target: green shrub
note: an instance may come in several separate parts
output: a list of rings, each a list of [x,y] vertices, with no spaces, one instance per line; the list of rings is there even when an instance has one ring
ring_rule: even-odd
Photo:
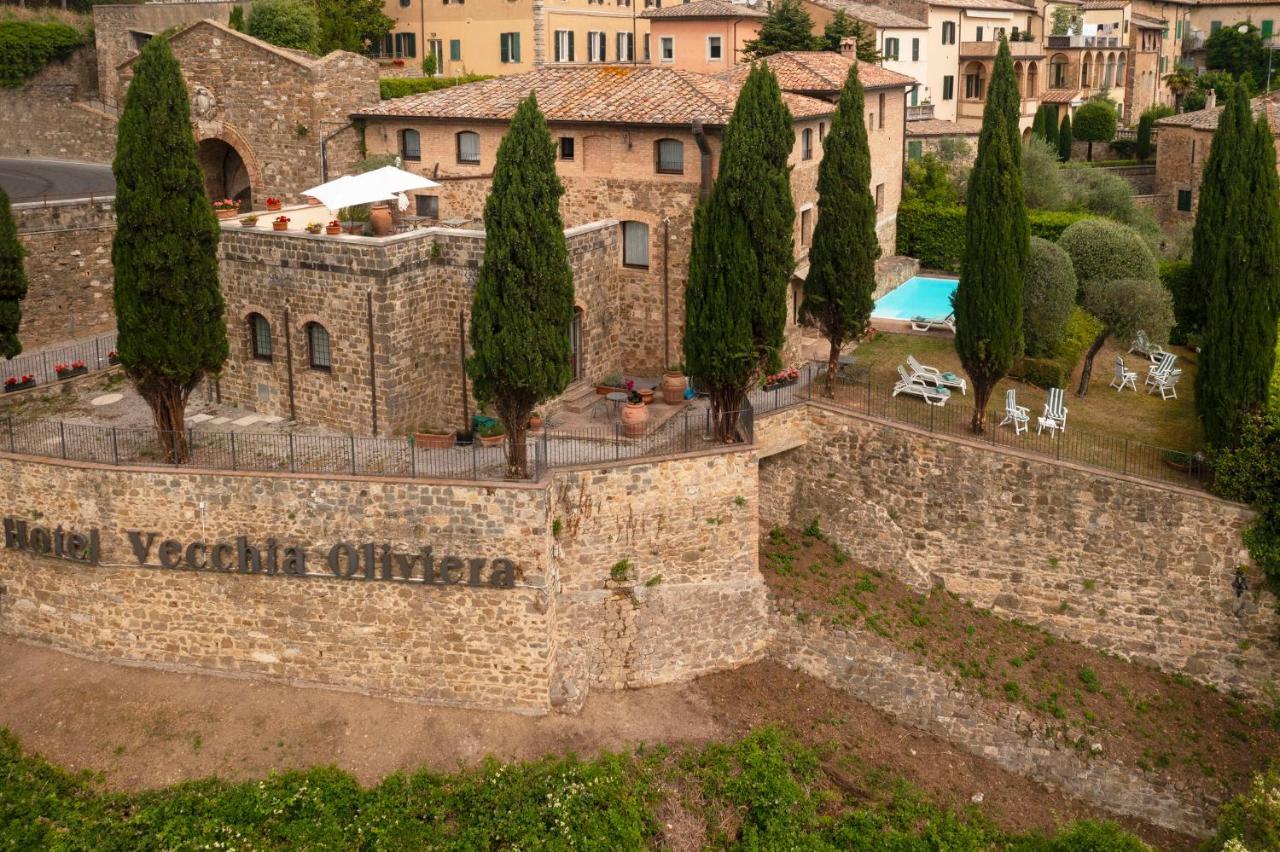
[[[1094,217],[1073,224],[1063,232],[1058,242],[1071,258],[1079,285],[1095,280],[1142,279],[1157,280],[1158,272],[1155,259],[1143,238],[1135,230],[1115,221]]]
[[[1135,162],[1136,150],[1136,144],[1134,140],[1124,139],[1115,139],[1110,142],[1109,147],[1119,156],[1119,160],[1106,162],[1107,165],[1114,165],[1120,162],[1124,162],[1124,164],[1131,164]]]
[[[454,77],[426,77],[386,78],[379,81],[381,99],[390,99],[448,88],[456,85],[470,83],[490,79],[490,76],[471,74]]]
[[[1159,263],[1159,278],[1172,297],[1175,322],[1174,328],[1170,331],[1170,342],[1178,346],[1186,343],[1187,335],[1198,332],[1189,322],[1187,301],[1192,267],[1189,260],[1172,260]]]
[[[280,47],[299,50],[314,54],[319,51],[320,37],[320,22],[316,6],[308,0],[259,0],[251,6],[246,23],[246,34]]]
[[[1102,323],[1077,306],[1072,311],[1056,353],[1052,358],[1025,357],[1017,361],[1009,373],[1011,377],[1020,378],[1029,383],[1044,388],[1056,387],[1066,388],[1076,366],[1087,349],[1102,328]]]
[[[1248,792],[1238,796],[1223,806],[1219,815],[1217,834],[1214,840],[1213,849],[1236,849],[1242,852],[1257,852],[1280,849],[1280,766],[1273,766],[1266,770],[1255,774]],[[1228,846],[1229,841],[1237,841],[1241,846]]]
[[[1259,514],[1244,534],[1244,542],[1254,560],[1268,577],[1273,589],[1280,589],[1280,414],[1266,412],[1245,419],[1237,447],[1217,452],[1213,457],[1214,490],[1219,496],[1253,505]]]
[[[1043,852],[1150,852],[1152,848],[1114,823],[1083,820],[1065,829],[1043,846]]]
[[[1066,326],[1074,308],[1078,288],[1070,258],[1063,249],[1054,243],[1039,237],[1032,237],[1023,293],[1024,331],[1024,344],[1027,357],[1036,358],[1052,357],[1057,351],[1066,331]]]
[[[66,60],[76,49],[89,42],[86,34],[69,25],[54,21],[34,21],[10,19],[0,19],[0,87],[15,87],[21,85],[25,80],[41,71],[49,62]]]
[[[928,205],[913,202],[900,205],[897,224],[897,253],[917,258],[924,267],[958,273],[964,247],[965,207]],[[1070,225],[1090,217],[1086,214],[1062,211],[1028,210],[1031,234],[1055,242]]]

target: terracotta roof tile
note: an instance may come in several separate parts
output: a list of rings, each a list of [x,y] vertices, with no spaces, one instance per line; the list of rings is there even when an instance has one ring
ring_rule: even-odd
[[[812,0],[815,4],[832,11],[844,10],[849,16],[881,28],[904,28],[927,29],[929,24],[882,6],[856,2],[849,0]]]
[[[697,120],[708,126],[723,126],[730,119],[741,83],[683,70],[645,66],[590,65],[550,67],[385,101],[354,114],[360,117],[416,117],[438,119],[509,120],[521,100],[534,92],[547,121],[628,124],[686,125]],[[834,113],[834,104],[785,92],[784,99],[794,118],[818,117]]]
[[[687,2],[656,9],[645,10],[639,17],[653,19],[690,18],[765,18],[767,13],[759,4],[753,6],[727,0],[694,0],[694,2]]]
[[[940,119],[924,119],[906,122],[906,133],[907,137],[918,136],[977,136],[979,132],[978,128],[969,129],[963,128],[953,122]]]
[[[1085,0],[1083,7],[1084,10],[1117,10],[1122,9],[1129,5],[1128,0]]]
[[[841,90],[853,60],[842,54],[829,51],[787,52],[770,55],[763,60],[776,75],[783,90],[787,92],[820,93],[835,93]],[[870,63],[859,63],[859,77],[865,89],[909,86],[917,81],[912,78]],[[741,64],[716,76],[740,86],[750,71],[750,64]]]
[[[1135,12],[1131,12],[1130,17],[1133,22],[1141,26],[1152,28],[1162,28],[1167,26],[1167,20]]]
[[[1191,112],[1182,113],[1157,120],[1157,126],[1189,127],[1195,129],[1214,131],[1217,127],[1223,107],[1216,107],[1212,109],[1204,109]],[[1265,97],[1256,97],[1251,102],[1252,113],[1256,118],[1266,110],[1273,134],[1280,134],[1280,104]]]
[[[1040,99],[1042,103],[1064,103],[1069,104],[1080,98],[1080,89],[1051,89],[1046,91]]]
[[[1013,0],[928,0],[930,5],[949,7],[986,10],[994,10],[1024,11],[1036,9],[1034,4],[1024,3]]]

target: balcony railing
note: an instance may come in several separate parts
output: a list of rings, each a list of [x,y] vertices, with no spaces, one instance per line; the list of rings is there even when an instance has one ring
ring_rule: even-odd
[[[934,116],[934,104],[924,104],[922,105],[907,106],[907,121],[931,120]]]
[[[1092,48],[1117,48],[1123,46],[1119,36],[1094,36],[1072,35],[1050,35],[1047,39],[1048,48],[1053,49],[1087,47]]]
[[[970,41],[960,43],[960,57],[965,58],[994,58],[998,51],[1000,41]],[[1037,42],[1014,41],[1009,43],[1011,55],[1014,59],[1025,58],[1041,58],[1044,54],[1044,46]]]

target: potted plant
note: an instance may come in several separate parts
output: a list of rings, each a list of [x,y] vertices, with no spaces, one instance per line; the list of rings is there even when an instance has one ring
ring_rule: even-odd
[[[244,228],[255,228],[258,222],[259,218],[257,215],[250,215],[241,219],[241,226]]]
[[[440,449],[452,447],[455,443],[455,434],[451,431],[436,432],[424,427],[414,434],[414,444],[419,449]]]
[[[669,405],[679,405],[684,399],[684,395],[688,380],[684,374],[683,363],[667,366],[664,371],[660,386],[664,402]]]
[[[291,219],[286,216],[282,215],[277,217],[273,221],[273,231],[287,231]]]
[[[536,411],[531,414],[528,424],[529,431],[534,432],[539,432],[542,430],[544,423],[542,415]]]
[[[797,368],[791,367],[766,377],[764,384],[764,390],[775,390],[792,385],[796,384],[799,378],[799,372]]]
[[[642,437],[645,432],[649,414],[642,397],[637,391],[631,390],[628,400],[623,406],[621,416],[624,434],[630,438]]]
[[[335,219],[330,221],[325,227],[325,233],[331,236],[336,235],[340,235],[342,231],[342,226],[339,220]]]
[[[60,363],[55,365],[54,369],[58,379],[63,380],[87,373],[87,367],[84,361],[77,360],[70,363]]]
[[[107,355],[108,365],[118,365],[120,361],[117,350],[110,350]]]
[[[480,440],[482,446],[495,446],[501,444],[505,438],[503,424],[499,421],[486,424],[477,429],[476,433]]]
[[[627,390],[623,385],[623,378],[621,374],[617,373],[609,373],[595,387],[597,394],[604,395],[612,392]]]
[[[36,383],[33,375],[25,374],[17,377],[13,376],[9,377],[5,380],[4,391],[6,393],[23,390],[30,387],[33,387]]]
[[[218,219],[227,219],[234,218],[239,212],[239,203],[231,199],[222,199],[213,202],[212,205]]]
[[[471,446],[474,442],[474,434],[473,430],[467,429],[460,429],[455,432],[455,441],[457,446]]]
[[[267,211],[280,211],[282,204],[280,199],[276,197],[268,197],[266,200]]]
[[[307,224],[305,227],[306,232],[312,234],[316,235],[320,234],[323,227],[322,222],[314,221]]]

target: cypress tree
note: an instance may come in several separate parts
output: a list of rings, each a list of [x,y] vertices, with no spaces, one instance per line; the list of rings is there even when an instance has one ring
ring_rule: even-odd
[[[1208,297],[1202,349],[1196,381],[1196,402],[1210,447],[1225,448],[1237,446],[1248,415],[1265,409],[1274,364],[1277,335],[1277,315],[1280,310],[1280,182],[1277,178],[1274,142],[1265,111],[1251,123],[1247,91],[1239,87],[1219,121],[1219,129],[1228,123],[1234,126],[1226,138],[1239,146],[1242,176],[1226,185],[1228,209],[1235,214],[1226,220],[1219,244],[1223,269],[1212,282]],[[1219,143],[1216,132],[1211,157]]]
[[[206,375],[219,371],[228,353],[218,272],[217,247],[220,230],[204,188],[204,179],[197,161],[186,87],[166,38],[149,40],[138,56],[120,120],[114,168],[117,228],[113,241],[114,301],[118,331],[117,351],[123,368],[149,406],[168,462],[183,463],[190,457],[183,420],[189,394]]]
[[[709,197],[695,216],[688,282],[686,288],[685,358],[688,371],[709,390],[718,435],[724,440],[735,440],[737,418],[752,379],[761,371],[777,368],[784,337],[787,283],[794,268],[793,233],[795,210],[790,187],[788,159],[794,144],[791,116],[782,100],[776,77],[763,62],[754,65],[742,88],[724,136],[718,176]]]
[[[1070,161],[1072,154],[1073,133],[1071,124],[1070,113],[1064,115],[1059,127],[1058,134],[1058,154],[1059,158],[1062,162],[1066,162]]]
[[[829,343],[826,395],[833,396],[835,375],[842,345],[865,332],[872,308],[875,285],[875,261],[881,253],[875,229],[875,203],[870,191],[871,169],[867,135],[864,120],[864,92],[854,63],[850,67],[825,144],[818,178],[819,212],[809,256],[810,266],[801,313],[815,322]]]
[[[18,238],[8,195],[0,188],[0,354],[6,359],[11,359],[23,351],[18,335],[21,320],[21,302],[27,294],[27,281],[23,266],[24,249]]]
[[[521,102],[497,152],[491,189],[484,209],[485,251],[473,298],[469,338],[473,352],[466,365],[478,400],[492,403],[507,435],[508,475],[514,478],[527,477],[526,429],[535,405],[562,392],[572,378],[570,330],[574,304],[574,289],[559,208],[563,187],[556,174],[553,141],[533,93]]]
[[[1240,212],[1232,206],[1241,199],[1248,164],[1243,159],[1249,127],[1249,109],[1233,86],[1226,94],[1209,152],[1204,161],[1192,238],[1192,269],[1184,299],[1184,315],[1190,331],[1200,331],[1205,327],[1210,294],[1221,286],[1232,273],[1227,266],[1227,241],[1232,222]]]
[[[1018,105],[1013,66],[1007,42],[1002,38],[985,107],[976,161],[970,177],[966,207],[965,247],[954,304],[956,320],[956,350],[975,387],[972,429],[980,434],[985,428],[985,409],[991,393],[1022,348],[1022,289],[1029,249],[1029,225],[1023,195],[1020,145],[1016,142]]]
[[[1042,105],[1041,108],[1044,114],[1044,122],[1045,140],[1049,144],[1056,150],[1058,146],[1058,131],[1057,110],[1055,106],[1051,105]]]
[[[1031,138],[1044,140],[1046,139],[1045,124],[1045,113],[1043,108],[1037,110],[1033,120],[1031,131]]]

